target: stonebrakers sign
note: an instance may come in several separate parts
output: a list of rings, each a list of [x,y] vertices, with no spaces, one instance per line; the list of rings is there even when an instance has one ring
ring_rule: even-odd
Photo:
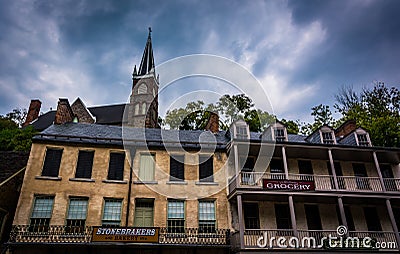
[[[279,180],[263,179],[263,188],[269,190],[279,190],[300,191],[314,191],[315,189],[315,185],[314,181],[310,181],[292,180]]]
[[[100,227],[93,227],[92,242],[123,242],[146,243],[159,243],[159,228],[153,227],[122,227],[118,228]]]

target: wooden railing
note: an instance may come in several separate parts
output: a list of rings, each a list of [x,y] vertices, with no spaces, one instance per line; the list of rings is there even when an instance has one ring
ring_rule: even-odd
[[[334,177],[330,175],[318,175],[296,174],[288,173],[288,179],[286,178],[285,174],[279,173],[249,172],[241,172],[239,175],[239,183],[238,187],[235,178],[231,179],[229,186],[229,193],[231,193],[237,188],[250,188],[259,189],[263,187],[263,179],[282,180],[291,180],[312,181],[315,183],[315,191],[336,191],[369,192],[383,192],[382,184],[379,177],[368,177],[346,176],[337,176],[338,189],[336,189],[335,184]],[[384,178],[383,180],[385,188],[387,192],[400,192],[400,179],[394,178]]]
[[[10,242],[19,243],[87,243],[91,242],[93,227],[88,226],[84,227],[79,231],[71,232],[67,226],[53,225],[40,228],[35,228],[34,232],[32,226],[28,225],[14,225],[10,234]],[[201,233],[198,228],[185,228],[183,232],[179,233],[168,233],[168,228],[162,227],[159,231],[159,243],[162,244],[208,245],[229,245],[229,230],[225,229],[215,229],[215,231],[211,233]]]

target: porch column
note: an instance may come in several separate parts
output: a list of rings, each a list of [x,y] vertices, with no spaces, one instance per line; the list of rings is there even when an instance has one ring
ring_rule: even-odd
[[[238,215],[239,229],[239,233],[240,245],[241,249],[243,249],[245,248],[244,241],[244,225],[245,223],[243,213],[242,202],[242,198],[240,194],[238,196],[237,194],[237,199]]]
[[[373,153],[373,157],[375,165],[379,178],[379,180],[380,180],[383,192],[386,192],[386,189],[382,175],[379,164],[376,154],[375,150]]]
[[[282,146],[282,157],[284,168],[285,175],[286,179],[289,179],[289,175],[287,162],[286,153],[285,146]]]
[[[292,229],[293,227],[294,236],[296,237],[298,236],[296,220],[295,211],[294,207],[293,196],[291,195],[289,195],[289,200],[288,198],[289,203],[289,207],[291,219]]]
[[[338,205],[340,213],[341,220],[343,224],[346,228],[348,228],[347,221],[345,214],[344,207],[342,199],[343,198],[339,196],[338,199]]]
[[[331,149],[328,149],[328,153],[330,165],[331,167],[332,175],[334,179],[334,184],[336,189],[338,190],[339,188],[338,182],[335,169],[334,164],[332,153]]]
[[[397,243],[397,248],[400,249],[400,237],[398,229],[395,218],[393,212],[390,200],[388,199],[386,199],[386,205],[389,217],[392,225],[393,231],[394,231]]]
[[[234,159],[235,175],[236,187],[240,187],[240,178],[239,161],[238,149],[237,144],[233,144],[234,154]]]

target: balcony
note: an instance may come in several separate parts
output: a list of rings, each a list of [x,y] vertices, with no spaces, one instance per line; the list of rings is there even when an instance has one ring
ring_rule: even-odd
[[[245,229],[243,237],[243,248],[241,248],[241,241],[239,231],[232,234],[231,239],[232,247],[237,250],[250,250],[271,249],[310,249],[327,249],[328,244],[324,238],[335,237],[339,237],[336,230],[298,230],[297,237],[295,238],[294,230],[288,229]],[[385,232],[381,231],[377,232],[367,231],[351,231],[343,238],[346,242],[346,237],[362,241],[363,238],[368,237],[374,240],[374,242],[385,243],[385,250],[394,251],[398,252],[398,246],[396,242],[396,237],[394,232]],[[296,246],[290,246],[290,243]],[[267,244],[264,246],[259,244]],[[285,239],[283,240],[278,240],[279,239]],[[353,248],[354,251],[355,246]]]
[[[32,233],[32,227],[28,225],[14,225],[10,234],[10,242],[15,243],[91,243],[92,239],[93,227],[88,226],[79,228],[80,230],[71,231],[70,227],[64,226],[54,225],[43,227]],[[229,245],[229,230],[225,229],[217,229],[212,233],[200,233],[198,228],[185,228],[182,233],[168,233],[167,228],[160,228],[159,233],[159,239],[158,244],[173,245],[189,245],[220,246]]]
[[[237,186],[237,182],[233,177],[229,184],[229,193],[233,193],[234,190],[239,188],[260,190],[263,189],[263,179],[273,180],[289,180],[311,181],[315,183],[315,191],[337,191],[360,192],[384,192],[379,177],[368,177],[346,176],[337,176],[338,189],[336,189],[334,177],[330,175],[318,175],[296,174],[289,174],[287,179],[286,178],[285,174],[281,174],[260,172],[241,172],[239,176],[239,186]],[[383,181],[387,192],[394,192],[399,193],[400,187],[400,179],[396,178],[384,178]]]

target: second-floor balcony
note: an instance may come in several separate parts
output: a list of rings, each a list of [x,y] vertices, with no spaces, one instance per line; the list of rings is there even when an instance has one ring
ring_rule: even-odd
[[[236,188],[251,189],[264,189],[263,183],[264,179],[269,180],[275,180],[280,181],[280,180],[313,182],[315,186],[315,191],[336,191],[359,192],[382,192],[386,189],[386,192],[396,192],[400,193],[400,178],[383,178],[383,187],[381,180],[377,177],[344,176],[336,176],[336,181],[333,175],[319,175],[297,174],[289,173],[287,178],[284,173],[249,172],[240,172],[237,182],[235,178],[232,178],[229,184],[229,193],[232,193]]]

